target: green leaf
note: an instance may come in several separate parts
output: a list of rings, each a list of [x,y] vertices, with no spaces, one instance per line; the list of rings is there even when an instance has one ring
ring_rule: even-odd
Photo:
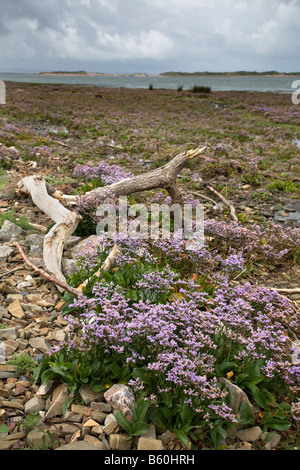
[[[173,429],[173,431],[176,435],[181,441],[184,445],[185,447],[189,447],[189,441],[188,437],[185,432],[180,429]]]
[[[62,409],[62,413],[64,414],[73,400],[74,399],[73,397],[69,397],[63,404]]]
[[[253,425],[255,424],[252,410],[249,404],[246,400],[244,400],[241,405],[240,410],[241,419],[238,421],[242,424],[249,424]]]
[[[132,422],[127,419],[120,410],[118,410],[115,415],[115,417],[120,426],[129,434],[132,434],[132,430],[133,426]]]
[[[291,426],[291,422],[290,424],[287,420],[276,419],[278,418],[273,418],[273,420],[267,425],[272,429],[274,429],[278,431],[284,431],[288,430]]]
[[[220,426],[218,426],[217,425],[216,430],[218,433],[222,438],[222,439],[226,439],[227,438],[227,434],[225,430]]]
[[[139,422],[143,422],[145,421],[148,410],[149,410],[150,402],[149,400],[146,401],[141,399],[141,400],[136,401],[133,414],[134,414],[134,416],[135,420],[139,420]]]
[[[1,426],[0,424],[0,433],[8,433],[10,429],[6,424],[2,424]]]
[[[180,413],[180,417],[183,424],[190,424],[192,421],[194,416],[193,416],[194,414],[191,408],[188,404],[184,404]]]
[[[250,390],[251,390],[252,396],[257,405],[262,408],[266,408],[267,404],[267,398],[261,393],[257,387],[253,385],[254,386],[249,386]]]
[[[110,366],[111,371],[115,377],[119,377],[121,374],[121,368],[115,363]]]
[[[137,436],[143,434],[147,431],[148,425],[147,423],[143,422],[136,422],[136,423],[132,425],[131,432],[129,433],[133,436]]]
[[[109,283],[112,282],[113,278],[113,276],[109,273],[106,271],[102,269],[101,270],[102,277],[106,280],[105,281]]]
[[[169,408],[165,407],[162,410],[163,414],[167,420],[169,425],[171,425],[172,421],[173,415],[172,411]]]

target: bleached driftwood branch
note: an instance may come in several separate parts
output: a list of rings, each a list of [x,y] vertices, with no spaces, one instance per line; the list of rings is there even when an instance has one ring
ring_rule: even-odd
[[[46,269],[50,274],[54,275],[56,279],[66,284],[66,280],[61,271],[61,262],[64,245],[66,241],[76,228],[81,218],[78,213],[71,211],[66,208],[56,199],[50,196],[48,193],[44,179],[38,175],[33,175],[22,179],[18,185],[18,191],[30,195],[36,206],[56,223],[44,237],[43,256]]]
[[[101,194],[118,196],[126,196],[138,192],[160,188],[166,189],[169,193],[172,199],[172,203],[182,203],[182,196],[176,181],[179,173],[185,167],[189,161],[198,157],[205,152],[207,146],[193,150],[186,151],[177,155],[165,165],[140,175],[124,179],[116,183],[104,187],[96,188],[91,191],[86,193],[86,195],[97,195]],[[75,201],[79,196],[62,195],[61,199],[69,203]]]
[[[60,283],[66,286],[66,280],[61,271],[61,262],[63,250],[66,241],[76,228],[81,218],[79,214],[64,207],[61,202],[73,203],[77,201],[79,196],[65,195],[59,191],[57,191],[44,181],[43,177],[38,175],[22,178],[18,185],[18,192],[30,195],[33,201],[40,210],[49,216],[56,223],[44,237],[43,256],[46,269],[55,280],[56,278],[59,290],[65,290]],[[207,146],[183,152],[177,155],[164,166],[140,175],[125,179],[104,188],[95,188],[86,195],[97,195],[102,194],[118,196],[125,196],[142,191],[160,188],[164,188],[169,192],[173,203],[180,203],[184,200],[176,181],[179,173],[187,164],[191,160],[201,156],[205,151]],[[105,262],[101,269],[106,270],[110,269],[116,257],[119,253],[119,248],[115,246]],[[87,281],[77,288],[81,292]],[[100,270],[96,275],[101,276]]]

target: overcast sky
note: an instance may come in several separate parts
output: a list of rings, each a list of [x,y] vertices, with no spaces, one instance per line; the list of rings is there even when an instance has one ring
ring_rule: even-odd
[[[34,72],[60,70],[85,70],[89,72],[111,72],[130,73],[139,72],[158,73],[171,70],[192,72],[199,71],[275,70],[288,72],[300,70],[300,0],[0,0],[0,72]]]

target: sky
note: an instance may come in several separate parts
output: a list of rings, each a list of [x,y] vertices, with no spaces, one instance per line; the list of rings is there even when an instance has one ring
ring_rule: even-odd
[[[117,73],[161,73],[167,71],[181,71],[188,72],[203,71],[220,72],[246,70],[259,72],[273,70],[284,72],[300,71],[300,0],[0,0],[0,72],[37,72],[62,70],[71,71],[84,70],[88,72]]]

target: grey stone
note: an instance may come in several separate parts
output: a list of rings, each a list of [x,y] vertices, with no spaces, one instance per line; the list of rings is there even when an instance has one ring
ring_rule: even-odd
[[[262,433],[262,429],[258,426],[255,426],[253,427],[241,430],[237,432],[237,438],[243,441],[252,442],[253,442],[257,441],[260,437]]]
[[[0,340],[9,339],[14,339],[18,338],[18,331],[16,327],[10,327],[12,328],[8,328],[0,329]]]
[[[19,239],[25,236],[26,232],[20,227],[16,225],[8,220],[5,220],[0,231],[0,240],[5,241],[11,241]]]
[[[101,411],[104,413],[111,413],[111,410],[112,408],[110,404],[102,402],[92,402],[91,405],[92,408],[96,410]]]
[[[48,430],[41,429],[37,430],[34,429],[28,433],[26,440],[28,445],[31,447],[43,448],[47,448],[53,444],[56,439],[56,435]]]
[[[265,444],[265,449],[267,450],[271,450],[277,447],[281,439],[281,437],[279,434],[275,433],[276,434],[273,434]],[[266,433],[262,433],[261,438],[264,442],[265,440],[265,439],[269,433],[265,432]]]
[[[219,381],[220,382],[224,383],[226,388],[229,392],[230,399],[229,400],[229,405],[228,405],[232,410],[235,415],[238,415],[239,413],[240,408],[243,401],[246,401],[250,406],[254,417],[256,409],[253,406],[249,400],[248,397],[245,392],[236,385],[234,384],[229,380],[225,378],[220,378]]]
[[[71,423],[58,423],[60,424],[56,424],[52,427],[54,428],[56,433],[60,436],[64,436],[75,433],[76,432],[80,429],[79,426],[76,425]]]
[[[107,415],[102,412],[97,410],[92,410],[90,414],[92,419],[98,422],[99,423],[103,423]]]
[[[40,351],[44,353],[47,353],[49,350],[51,346],[51,344],[43,337],[34,337],[29,339],[29,343],[31,347]]]
[[[35,396],[25,403],[25,407],[24,410],[26,414],[31,414],[35,413],[44,409],[45,404],[44,400],[40,397],[39,396]]]
[[[176,434],[168,430],[162,434],[156,438],[160,440],[161,440],[164,445],[170,444],[168,443],[176,439]],[[144,435],[143,437],[145,437]]]
[[[31,234],[27,237],[26,242],[26,246],[27,244],[30,248],[29,256],[43,257],[43,249],[44,237],[40,235],[36,234]]]
[[[147,429],[147,430],[143,435],[142,433],[141,437],[147,437],[151,438],[156,439],[156,429],[154,424],[153,423],[149,423]]]
[[[64,404],[69,397],[69,395],[67,392],[67,387],[62,385],[63,386],[58,386],[55,390],[53,394],[53,400],[51,405],[46,414],[47,419],[51,418],[55,416],[60,416],[64,413],[62,413],[62,408]]]
[[[103,398],[103,392],[95,392],[89,385],[85,384],[83,384],[79,389],[79,393],[84,402],[85,405],[89,405],[94,401],[99,400]]]
[[[74,273],[78,271],[78,268],[76,260],[72,259],[62,259],[61,265],[63,274],[67,277]]]
[[[16,251],[14,247],[11,247],[7,245],[1,245],[0,248],[0,261],[7,261],[8,258],[13,255]]]

